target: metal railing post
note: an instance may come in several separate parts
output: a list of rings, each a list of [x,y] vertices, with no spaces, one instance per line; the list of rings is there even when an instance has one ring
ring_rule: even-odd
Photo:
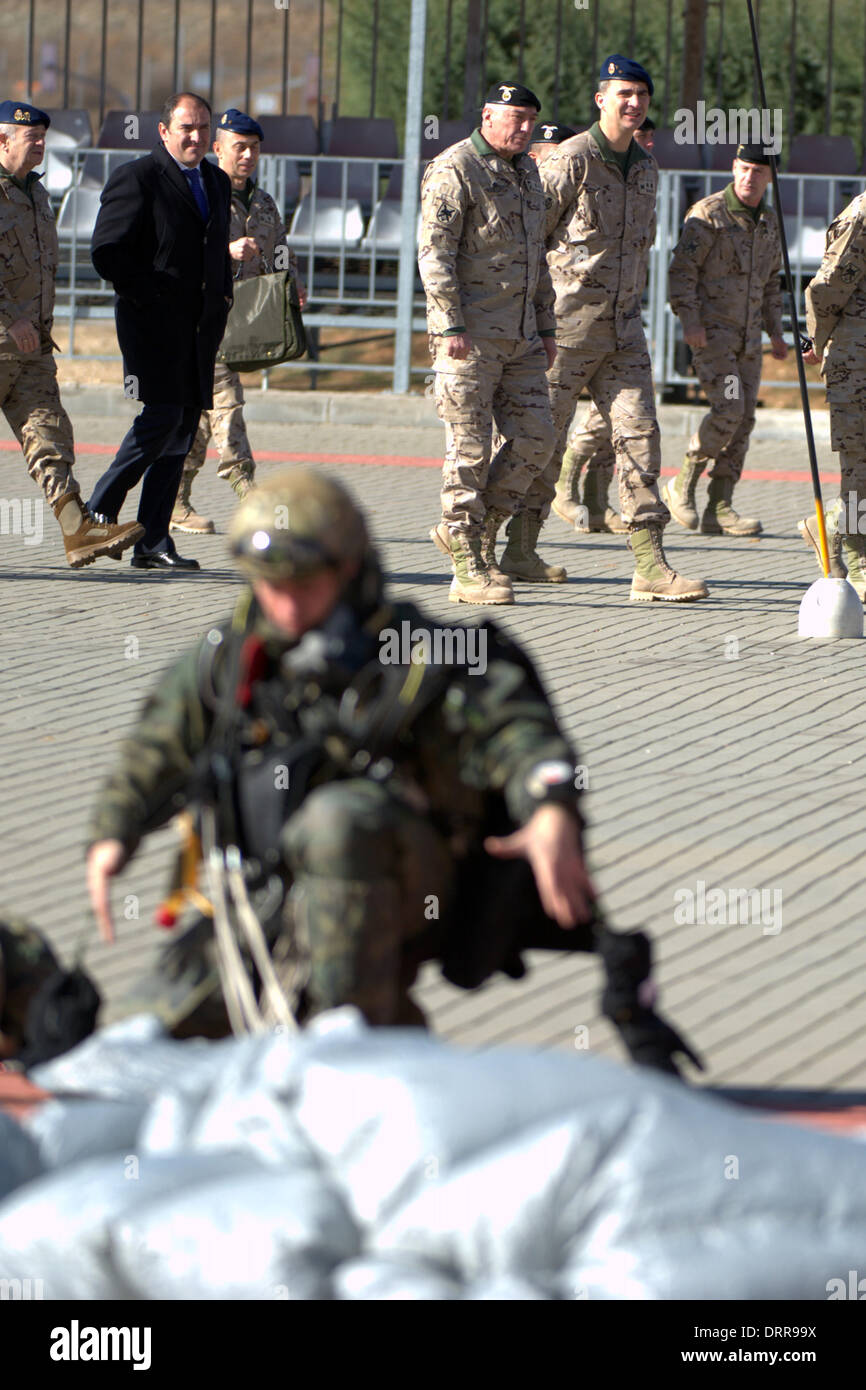
[[[412,335],[412,326],[417,239],[416,232],[420,164],[420,150],[423,112],[424,68],[426,28],[426,0],[412,0],[409,59],[407,71],[406,114],[402,197],[401,202],[401,240],[399,261],[397,319],[393,381],[393,392],[403,394],[409,391]]]

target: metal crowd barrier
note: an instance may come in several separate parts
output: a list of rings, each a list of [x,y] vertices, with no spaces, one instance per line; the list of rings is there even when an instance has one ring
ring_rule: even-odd
[[[279,370],[364,372],[396,377],[398,366],[396,350],[391,363],[331,362],[318,358],[317,337],[321,329],[396,333],[400,311],[411,315],[412,333],[426,333],[423,291],[416,273],[411,305],[399,305],[397,280],[400,234],[402,160],[353,159],[321,156],[301,161],[284,156],[262,156],[258,179],[284,212],[289,243],[298,256],[310,299],[304,315],[315,359],[284,364]],[[99,279],[89,259],[90,236],[104,180],[118,163],[135,156],[128,150],[77,149],[65,155],[70,171],[59,205],[58,229],[61,245],[61,264],[58,279],[57,318],[69,321],[69,355],[92,360],[117,360],[120,353],[96,354],[78,352],[74,334],[80,321],[113,319],[113,291]],[[686,374],[687,353],[677,321],[667,302],[667,268],[689,205],[730,181],[723,172],[661,171],[657,209],[657,232],[650,258],[644,317],[658,396],[667,388],[694,384],[695,378]],[[859,189],[850,177],[815,175],[781,175],[781,184],[791,261],[800,316],[804,320],[803,291],[820,264],[827,225]],[[416,377],[429,374],[429,366],[410,369]],[[788,381],[767,381],[765,385],[791,387]],[[790,308],[786,305],[786,328],[790,322]]]

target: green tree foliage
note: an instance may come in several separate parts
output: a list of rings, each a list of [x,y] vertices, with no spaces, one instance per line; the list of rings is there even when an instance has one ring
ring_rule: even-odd
[[[627,52],[632,20],[632,0],[590,0],[585,10],[571,0],[525,0],[522,80],[539,94],[544,116],[582,125],[592,119],[598,74],[593,62],[594,49],[599,62],[610,52]],[[795,105],[792,122],[790,69],[792,0],[759,0],[761,48],[769,106],[783,109],[786,148],[793,134],[823,132],[828,78],[827,49],[829,5],[823,0],[797,0]],[[408,0],[345,0],[339,107],[342,114],[369,115],[374,47],[374,12],[378,12],[375,115],[392,117],[402,135],[411,5]],[[756,104],[754,69],[746,0],[708,4],[703,88],[708,106],[741,107]],[[634,9],[634,54],[652,73],[656,88],[651,114],[660,125],[666,112],[669,126],[679,105],[682,73],[682,2],[671,0],[670,56],[667,62],[668,0],[639,0]],[[447,35],[448,0],[429,0],[424,112],[454,118],[462,116],[468,0],[452,0],[450,44]],[[832,134],[849,133],[859,145],[863,120],[864,0],[835,0],[832,71]],[[517,79],[520,73],[521,0],[488,0],[482,92],[496,80]]]

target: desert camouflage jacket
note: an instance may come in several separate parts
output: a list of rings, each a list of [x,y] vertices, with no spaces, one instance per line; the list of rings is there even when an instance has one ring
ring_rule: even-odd
[[[30,182],[31,198],[6,175],[0,175],[0,355],[19,355],[19,351],[7,330],[19,318],[26,318],[41,330],[43,351],[50,351],[58,257],[58,243],[55,220],[48,195],[37,179]]]
[[[732,200],[733,185],[701,200],[690,209],[668,273],[670,305],[680,319],[685,332],[702,326],[709,334],[715,330],[743,332],[748,345],[758,344],[763,327],[772,337],[782,335],[782,302],[779,281],[781,266],[781,246],[776,215],[772,209],[763,208],[756,222],[749,212],[740,212]]]
[[[541,166],[540,173],[545,196],[547,261],[555,294],[556,341],[564,346],[597,349],[601,354],[646,343],[641,320],[641,299],[646,282],[649,253],[655,237],[655,205],[658,173],[655,159],[635,145],[625,178],[617,162],[608,156],[589,130],[562,142]]]
[[[522,652],[495,628],[473,629],[477,660],[454,662],[456,628],[440,629],[409,603],[384,604],[365,621],[365,672],[391,676],[400,695],[393,706],[411,710],[411,699],[419,700],[417,716],[398,730],[386,716],[387,737],[374,754],[394,763],[389,785],[412,806],[428,813],[446,835],[476,841],[483,828],[488,792],[502,794],[512,821],[525,824],[547,793],[527,786],[527,775],[538,763],[565,762],[574,767],[574,754],[558,728],[548,700]],[[212,631],[167,671],[144,705],[138,724],[121,745],[117,765],[98,797],[89,828],[89,842],[118,838],[132,852],[143,835],[163,824],[195,798],[195,767],[226,707],[226,692],[237,679],[230,654],[247,596],[240,601],[234,621]],[[301,646],[276,637],[259,616],[252,630],[262,638],[265,655],[236,731],[236,752],[261,762],[269,748],[278,748],[280,765],[292,766],[295,745],[301,748],[315,722],[332,731],[326,716],[331,701],[336,709],[349,682],[337,661],[331,674],[295,675],[285,667],[286,655]],[[341,752],[342,733],[328,737],[328,764],[314,785],[358,775],[357,748],[349,738]],[[409,665],[409,647],[426,641],[429,661],[421,667]],[[297,728],[279,728],[286,707],[296,710]],[[576,790],[569,802],[579,818]],[[406,697],[420,679],[419,694]]]
[[[537,165],[528,155],[518,155],[511,162],[492,151],[476,129],[472,136],[443,151],[426,168],[421,189],[422,224],[418,256],[419,268],[426,295],[429,333],[436,335],[462,328],[473,337],[517,340],[553,334],[553,296],[543,248],[543,200]]]
[[[820,269],[806,290],[807,330],[820,357],[828,346],[833,357],[854,355],[854,366],[861,376],[866,368],[863,354],[866,349],[866,195],[861,194],[832,222],[827,232],[824,255]]]
[[[288,247],[286,229],[274,199],[257,185],[253,190],[248,208],[240,192],[232,190],[230,230],[230,242],[246,236],[254,238],[260,247],[260,253],[248,261],[231,261],[233,279],[244,280],[279,269],[289,269],[294,280],[298,280],[298,265],[295,253]],[[276,248],[283,248],[284,259],[281,265],[275,265]]]

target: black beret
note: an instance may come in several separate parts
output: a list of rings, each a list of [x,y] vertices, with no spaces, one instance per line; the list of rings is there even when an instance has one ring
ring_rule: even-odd
[[[736,149],[736,158],[744,162],[771,167],[771,160],[769,155],[765,153],[763,145],[742,143]]]
[[[51,123],[48,113],[34,106],[25,103],[8,100],[0,104],[0,124],[11,124],[25,126],[43,125],[47,130]]]
[[[485,105],[524,106],[534,106],[539,114],[541,109],[541,103],[535,94],[525,86],[515,83],[496,83],[490,90],[485,99]]]
[[[631,80],[646,83],[651,97],[654,91],[652,80],[647,70],[640,64],[634,60],[619,54],[612,54],[602,63],[599,78],[600,82],[615,80]]]
[[[573,129],[567,126],[550,123],[540,123],[535,126],[531,139],[531,144],[557,144],[577,134]]]
[[[264,133],[260,124],[252,117],[236,108],[228,108],[217,120],[217,129],[232,133],[257,135],[261,142],[264,138]]]

